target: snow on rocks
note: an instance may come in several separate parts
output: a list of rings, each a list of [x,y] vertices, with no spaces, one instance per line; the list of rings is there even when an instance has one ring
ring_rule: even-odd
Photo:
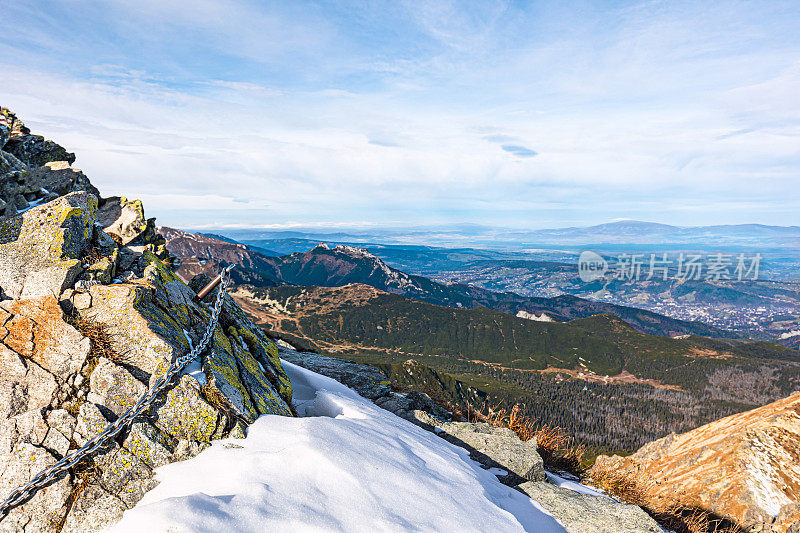
[[[264,415],[251,425],[246,440],[220,440],[192,460],[168,465],[156,470],[160,484],[150,492],[111,530],[117,532],[162,531],[381,531],[513,531],[562,532],[565,528],[527,496],[498,482],[496,477],[469,459],[467,452],[380,408],[338,382],[289,363],[283,364],[294,386],[296,407],[306,418],[294,418]]]

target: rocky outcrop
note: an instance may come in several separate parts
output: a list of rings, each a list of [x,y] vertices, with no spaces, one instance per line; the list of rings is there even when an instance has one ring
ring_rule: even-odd
[[[47,141],[43,137],[30,134],[30,130],[8,109],[0,107],[0,217],[14,215],[70,192],[85,191],[97,197],[98,193],[83,173],[70,167],[75,159],[74,155],[52,141]]]
[[[57,297],[66,289],[72,286],[83,269],[81,258],[89,246],[94,230],[94,216],[97,206],[96,197],[84,192],[75,192],[15,217],[0,219],[0,287],[7,298],[29,298],[47,295]]]
[[[60,146],[32,135],[14,115],[3,108],[0,121],[0,141],[3,145],[0,193],[5,206],[0,206],[0,251],[0,498],[96,435],[125,412],[168,369],[172,361],[198,343],[209,322],[214,293],[198,302],[195,292],[209,280],[200,278],[187,285],[171,271],[163,239],[156,234],[154,220],[145,218],[142,203],[121,198],[98,199],[86,176],[68,166],[75,159]],[[264,413],[291,416],[291,385],[279,362],[277,348],[227,296],[209,348],[124,433],[16,508],[0,521],[0,531],[78,532],[99,530],[118,519],[155,485],[154,468],[194,456],[218,438],[244,436],[248,424]]]
[[[729,519],[752,531],[800,532],[800,420],[800,392],[784,399],[753,410],[721,419],[681,435],[672,435],[648,444],[629,457],[599,457],[591,472],[599,477],[610,470],[646,485],[648,497],[656,502],[676,500],[685,507],[701,509]]]

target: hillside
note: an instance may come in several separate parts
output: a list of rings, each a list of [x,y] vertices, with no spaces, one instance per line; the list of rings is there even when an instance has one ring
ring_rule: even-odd
[[[180,264],[176,270],[176,274],[187,280],[201,273],[214,275],[225,265],[233,263],[238,266],[232,273],[234,283],[244,283],[267,287],[281,285],[272,263],[262,253],[249,249],[246,245],[199,233],[188,233],[172,228],[161,226],[156,229],[164,238],[171,253],[180,259]]]
[[[527,403],[530,414],[543,422],[570,428],[571,432],[599,448],[629,451],[671,431],[684,431],[723,416],[773,401],[800,387],[800,359],[797,352],[775,344],[716,340],[700,337],[674,339],[640,333],[615,316],[599,315],[566,323],[535,322],[487,309],[454,309],[422,302],[356,284],[337,288],[310,287],[240,288],[233,294],[240,304],[259,324],[296,345],[376,365],[399,364],[411,358],[505,401]]]
[[[664,336],[692,334],[719,337],[731,336],[728,332],[697,322],[679,320],[645,310],[583,299],[566,295],[554,298],[531,298],[508,292],[495,292],[464,284],[442,284],[421,276],[410,275],[391,267],[366,250],[342,245],[332,248],[321,244],[306,252],[299,252],[280,257],[269,257],[245,248],[230,248],[236,245],[212,239],[206,236],[170,230],[166,235],[168,249],[185,263],[178,272],[198,271],[226,262],[241,264],[246,275],[264,278],[264,283],[250,282],[254,286],[276,286],[276,279],[284,284],[310,286],[339,286],[351,283],[362,283],[387,292],[399,294],[429,303],[458,308],[473,308],[482,306],[516,316],[521,312],[539,316],[544,314],[558,321],[566,321],[604,313],[616,315],[642,332]]]

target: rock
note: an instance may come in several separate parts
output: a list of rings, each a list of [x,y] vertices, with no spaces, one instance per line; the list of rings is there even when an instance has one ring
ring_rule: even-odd
[[[105,232],[115,237],[121,245],[129,244],[142,235],[148,230],[148,224],[141,201],[137,200],[130,201],[124,197],[112,197],[103,200],[97,214],[97,221]]]
[[[363,397],[374,400],[386,396],[390,390],[390,383],[384,374],[372,367],[346,360],[330,357],[308,352],[300,352],[283,347],[279,347],[279,353],[281,358],[289,362],[303,367],[320,374],[333,378],[353,389]]]
[[[88,401],[80,405],[75,428],[73,438],[79,446],[83,446],[86,442],[104,430],[109,421],[103,414],[99,407],[95,404]]]
[[[44,188],[48,193],[60,196],[79,191],[84,191],[99,198],[99,192],[90,182],[84,173],[80,170],[71,168],[69,162],[60,160],[54,160],[36,168],[32,168],[22,175],[27,192],[34,193]]]
[[[133,376],[129,371],[105,358],[101,357],[96,367],[90,375],[90,390],[87,400],[95,404],[105,407],[119,417],[132,407],[136,402],[146,391],[147,387]]]
[[[135,422],[131,427],[130,431],[123,444],[123,447],[152,469],[154,469],[169,463],[173,461],[173,454],[169,440],[166,435],[149,423],[145,422]]]
[[[748,529],[783,533],[792,529],[800,496],[800,392],[789,397],[756,409],[721,419],[681,435],[672,435],[647,444],[630,457],[600,456],[589,474],[601,479],[605,472],[612,471],[651,487],[651,497],[656,504],[675,501],[687,507],[701,509],[732,520]],[[776,516],[787,517],[777,521]]]
[[[662,529],[647,513],[637,506],[617,502],[607,497],[584,494],[556,486],[547,482],[524,482],[517,486],[518,490],[528,495],[563,525],[568,533],[584,533],[590,531],[594,533],[662,533]]]
[[[34,362],[49,373],[61,384],[80,371],[90,350],[90,342],[73,327],[64,321],[58,301],[52,295],[26,300],[0,302],[0,313],[7,312],[7,318],[0,328],[0,337],[4,345],[26,360]]]
[[[451,417],[450,413],[443,408],[439,406],[426,394],[412,390],[406,393],[394,393],[375,400],[377,405],[401,417],[416,423],[420,421],[415,412],[421,412],[442,421],[448,421]]]
[[[30,501],[23,506],[12,509],[8,516],[0,522],[0,532],[37,531],[56,531],[55,526],[64,515],[63,509],[71,492],[71,486],[68,476],[62,478],[34,494]],[[55,463],[56,459],[43,448],[22,441],[14,450],[0,478],[0,499],[5,499],[13,489],[20,485],[27,483],[35,474]],[[38,509],[36,516],[31,516],[29,509]]]
[[[468,449],[475,460],[488,467],[498,467],[524,479],[536,481],[545,479],[545,475],[543,461],[537,450],[536,439],[522,441],[511,429],[492,426],[484,423],[456,422],[438,422],[433,430],[447,440],[455,444]]]
[[[61,146],[38,135],[21,134],[12,136],[4,145],[3,150],[14,155],[30,167],[38,167],[50,162],[59,161],[66,161],[70,164],[75,161],[75,154],[68,152]]]
[[[196,380],[188,376],[183,376],[177,386],[170,389],[163,401],[158,403],[151,411],[151,418],[155,426],[161,430],[162,434],[170,436],[175,440],[181,440],[208,443],[212,440],[223,436],[224,424],[220,414],[216,409],[202,398],[199,384]]]
[[[96,209],[96,198],[85,192],[74,192],[13,218],[0,219],[0,287],[8,298],[31,298],[47,295],[58,297],[62,291],[71,286],[82,270],[80,256],[89,243],[93,233],[94,214]]]

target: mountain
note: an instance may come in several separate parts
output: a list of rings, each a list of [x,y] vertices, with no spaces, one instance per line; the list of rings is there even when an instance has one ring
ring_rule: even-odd
[[[698,226],[677,226],[648,222],[626,220],[585,227],[574,227],[555,229],[546,229],[522,232],[510,232],[519,239],[531,243],[579,244],[594,245],[605,243],[643,244],[672,244],[745,245],[755,245],[761,248],[772,246],[780,247],[795,246],[800,242],[800,226],[772,226],[756,224]]]
[[[459,308],[471,308],[482,306],[517,316],[547,316],[560,322],[604,313],[618,316],[642,332],[668,336],[692,334],[725,337],[732,334],[702,323],[675,319],[644,310],[602,302],[596,302],[566,295],[555,298],[524,297],[510,292],[495,292],[463,284],[442,284],[421,276],[410,275],[389,266],[373,254],[364,249],[343,245],[332,247],[321,244],[306,252],[297,252],[283,257],[269,257],[249,249],[243,245],[227,243],[204,236],[170,229],[164,231],[168,249],[183,260],[179,273],[196,273],[218,268],[220,262],[232,262],[245,268],[236,279],[248,278],[252,280],[244,282],[257,286],[274,286],[281,284],[312,286],[338,286],[354,283],[366,284],[381,290],[440,305]]]
[[[367,285],[353,284],[339,288],[290,286],[270,288],[240,287],[232,294],[242,308],[272,334],[300,348],[373,365],[400,364],[413,359],[508,404],[525,403],[527,415],[543,423],[563,427],[596,450],[631,451],[672,431],[684,431],[725,416],[767,403],[800,388],[800,353],[776,344],[712,339],[696,336],[677,339],[641,333],[614,315],[597,315],[564,323],[531,321],[484,308],[460,309],[440,306],[381,291]]]
[[[232,280],[236,283],[245,283],[260,286],[276,286],[284,283],[277,278],[278,274],[268,256],[253,250],[242,244],[199,233],[189,233],[169,227],[161,226],[156,229],[165,238],[167,249],[181,261],[175,272],[184,279],[189,280],[199,274],[215,275],[226,264],[234,263],[238,267],[232,271]]]
[[[697,358],[716,359],[754,358],[800,363],[800,353],[776,344],[716,340],[695,336],[677,339],[641,333],[616,316],[601,314],[564,323],[529,320],[481,307],[470,309],[452,309],[381,291],[369,285],[351,284],[340,287],[277,287],[270,289],[244,289],[254,293],[254,302],[264,298],[267,312],[275,312],[273,323],[276,329],[295,334],[315,343],[321,348],[360,350],[376,349],[480,361],[490,364],[524,370],[544,370],[548,368],[580,369],[600,375],[618,375],[625,370],[637,376],[680,386],[686,385],[673,371]]]
[[[627,483],[637,483],[647,488],[646,497],[649,504],[656,507],[665,502],[676,501],[687,508],[701,509],[740,524],[748,530],[777,533],[796,532],[800,526],[800,392],[756,409],[718,420],[681,435],[674,434],[648,444],[629,457],[599,457],[591,472],[597,479],[625,479]]]

